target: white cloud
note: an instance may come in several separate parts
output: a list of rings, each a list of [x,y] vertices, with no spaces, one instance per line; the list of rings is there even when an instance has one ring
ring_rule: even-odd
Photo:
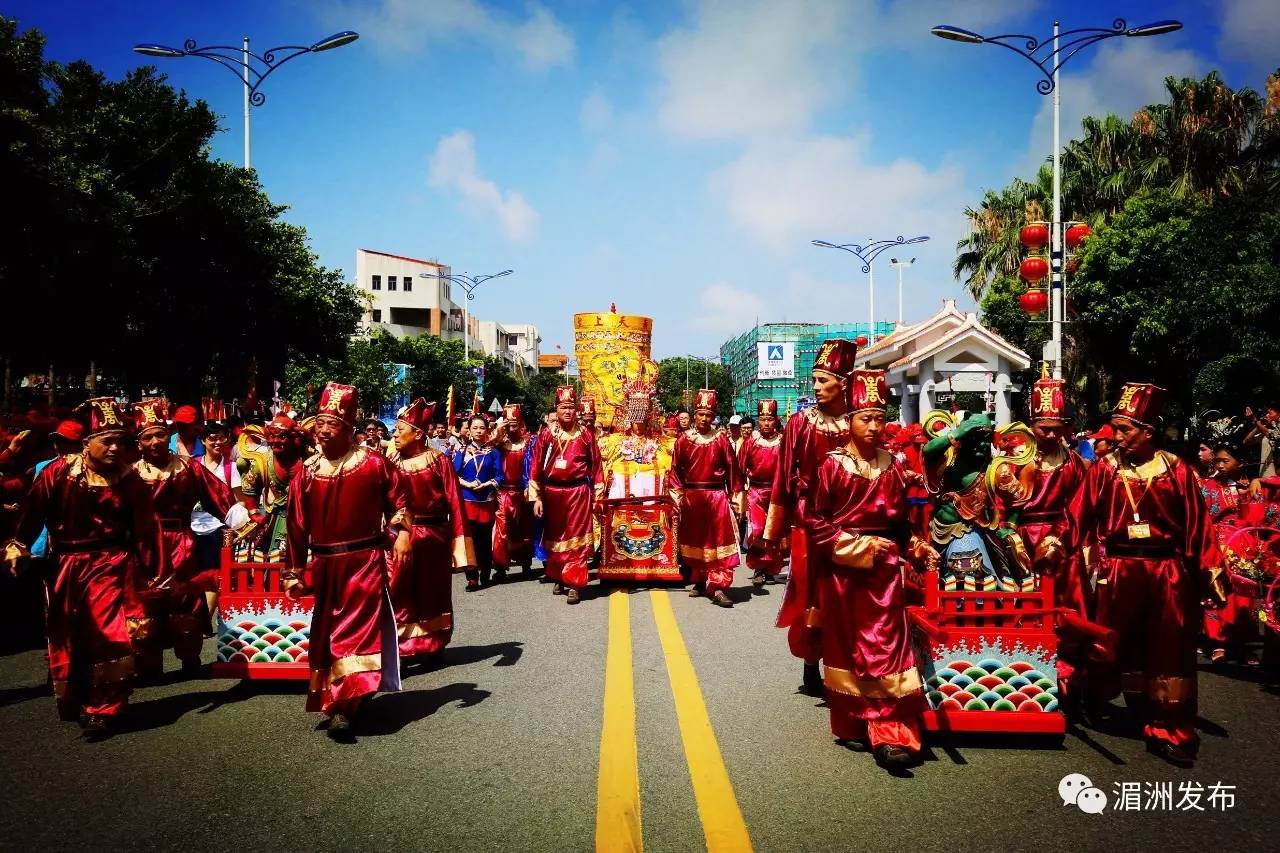
[[[690,327],[696,331],[708,333],[735,333],[755,324],[758,319],[768,320],[771,316],[769,307],[763,299],[755,293],[737,288],[725,282],[718,282],[703,288],[698,297],[700,309],[690,317]]]
[[[475,215],[494,218],[507,238],[516,242],[528,242],[536,236],[540,221],[539,214],[520,193],[510,190],[504,191],[478,171],[474,137],[469,131],[461,130],[441,139],[431,157],[429,165],[428,183],[434,189],[455,194],[461,199],[464,207]]]
[[[410,53],[427,50],[442,43],[466,40],[484,43],[500,54],[515,49],[526,67],[536,70],[571,64],[575,53],[575,44],[572,36],[547,8],[536,3],[528,5],[528,15],[522,18],[499,7],[472,0],[331,0],[325,8],[325,17],[335,25],[354,29],[379,49],[391,53]]]
[[[1222,0],[1223,18],[1218,46],[1220,54],[1242,60],[1264,72],[1271,73],[1280,62],[1277,46],[1280,42],[1280,19],[1275,0]]]
[[[1080,135],[1081,122],[1086,115],[1100,117],[1112,113],[1127,119],[1137,110],[1149,104],[1165,102],[1168,96],[1163,83],[1166,77],[1201,76],[1210,70],[1211,62],[1188,49],[1170,46],[1159,37],[1145,38],[1118,38],[1099,45],[1097,55],[1086,70],[1074,73],[1060,72],[1061,136],[1063,144]],[[1052,151],[1052,96],[1033,95],[1043,99],[1031,129],[1027,158],[1015,173],[1027,178],[1032,177]],[[1023,84],[1032,98],[1037,72],[1028,66],[1026,79]]]
[[[902,158],[888,163],[874,163],[868,157],[869,137],[814,136],[810,138],[761,142],[751,145],[740,157],[711,175],[711,191],[722,199],[732,221],[778,253],[814,238],[838,240],[864,238],[869,234],[895,237],[906,227],[917,233],[953,233],[952,212],[963,210],[962,175],[952,166],[931,170],[914,161]]]
[[[675,30],[661,39],[658,50],[659,66],[664,79],[660,93],[659,118],[664,129],[676,137],[691,139],[739,138],[803,129],[817,110],[831,100],[838,90],[832,78],[841,78],[839,86],[848,86],[848,63],[840,59],[855,10],[849,3],[803,0],[793,3],[778,3],[767,0],[704,0],[697,8],[692,28]]]

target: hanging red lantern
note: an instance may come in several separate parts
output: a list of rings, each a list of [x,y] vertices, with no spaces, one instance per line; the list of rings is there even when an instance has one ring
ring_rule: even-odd
[[[1034,316],[1042,313],[1048,308],[1048,299],[1047,294],[1044,290],[1036,289],[1030,289],[1022,294],[1019,298],[1020,307],[1028,314]]]
[[[1028,283],[1033,284],[1045,278],[1049,271],[1049,266],[1048,262],[1044,257],[1033,256],[1025,259],[1020,263],[1019,272],[1021,278]]]
[[[1077,223],[1068,228],[1066,231],[1065,239],[1068,247],[1074,250],[1088,237],[1093,233],[1087,224],[1081,223]]]
[[[858,336],[855,340],[856,345],[860,348],[866,346],[868,342],[868,338],[865,336]]]
[[[1049,237],[1049,231],[1044,223],[1031,223],[1020,230],[1020,241],[1027,249],[1032,250],[1040,249],[1048,243]]]
[[[1068,259],[1065,265],[1065,269],[1068,274],[1074,276],[1078,270],[1079,264],[1079,257],[1073,256]]]

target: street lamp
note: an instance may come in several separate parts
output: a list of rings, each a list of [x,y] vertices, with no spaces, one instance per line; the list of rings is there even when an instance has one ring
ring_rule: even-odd
[[[916,258],[914,257],[906,261],[901,261],[896,258],[891,258],[890,264],[898,270],[898,315],[897,326],[900,327],[904,324],[903,316],[903,272],[904,268],[909,267],[915,263]]]
[[[453,274],[441,275],[437,273],[419,273],[419,277],[442,279],[457,285],[463,289],[466,298],[463,302],[463,318],[464,364],[469,360],[468,315],[467,302],[474,300],[474,292],[480,285],[489,280],[506,276],[512,274],[514,270],[508,269],[498,273],[475,276],[465,274]]]
[[[863,263],[862,272],[868,274],[869,300],[869,315],[870,323],[869,340],[874,344],[876,327],[875,320],[873,263],[878,255],[891,247],[918,244],[929,240],[929,237],[924,235],[908,238],[899,235],[896,239],[869,240],[864,244],[835,244],[820,240],[812,240],[812,244],[819,247],[843,250],[855,256]],[[901,322],[901,302],[900,300],[899,322]]]
[[[1044,359],[1053,363],[1053,378],[1062,378],[1062,325],[1065,309],[1062,270],[1061,166],[1059,70],[1069,60],[1083,49],[1098,42],[1116,37],[1145,37],[1173,32],[1182,28],[1181,21],[1163,20],[1136,27],[1129,27],[1124,19],[1116,18],[1110,28],[1081,28],[1060,32],[1060,21],[1054,21],[1052,39],[1042,41],[1024,34],[1009,34],[985,36],[955,26],[941,25],[932,28],[931,32],[940,38],[970,44],[992,44],[1006,48],[1029,60],[1043,76],[1036,83],[1036,90],[1043,95],[1053,94],[1053,204],[1051,230],[1051,283],[1050,318],[1052,333],[1050,342],[1045,345]],[[1051,44],[1052,50],[1044,50]]]
[[[250,145],[250,106],[261,106],[267,98],[258,89],[269,75],[285,63],[301,54],[322,52],[350,44],[360,37],[355,31],[341,31],[308,46],[285,45],[272,48],[259,55],[250,52],[250,39],[244,36],[241,48],[219,45],[199,47],[194,39],[185,40],[181,49],[159,44],[147,43],[135,45],[133,51],[144,56],[169,59],[192,56],[211,60],[231,71],[244,85],[244,167],[251,168]],[[279,58],[277,52],[290,51]]]

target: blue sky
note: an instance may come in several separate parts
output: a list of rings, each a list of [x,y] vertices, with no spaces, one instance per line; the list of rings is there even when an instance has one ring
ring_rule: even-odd
[[[1063,134],[1078,129],[1080,116],[1110,111],[1125,115],[1162,96],[1162,78],[1221,70],[1230,84],[1260,86],[1280,61],[1280,19],[1271,0],[1074,3],[923,0],[610,2],[498,2],[494,0],[274,0],[180,3],[157,0],[10,0],[0,12],[46,32],[50,59],[87,59],[114,78],[146,60],[129,51],[135,42],[235,44],[247,34],[256,48],[312,42],[336,30],[357,29],[362,39],[336,51],[298,58],[265,83],[266,104],[253,113],[253,163],[273,200],[290,205],[288,219],[305,226],[323,263],[353,275],[356,247],[441,259],[459,272],[517,271],[479,291],[471,307],[481,318],[538,324],[546,351],[571,344],[571,314],[608,307],[655,317],[655,354],[713,354],[722,341],[759,321],[863,321],[868,315],[866,280],[849,255],[810,247],[811,238],[845,242],[902,235],[930,234],[907,278],[906,321],[934,312],[944,296],[964,297],[949,271],[965,207],[1049,154],[1050,100],[1035,92],[1036,69],[1009,51],[933,39],[928,27],[945,22],[982,32],[1048,34],[1055,14],[1069,27],[1178,18],[1187,25],[1180,33],[1147,39],[1113,39],[1078,56],[1063,70]],[[238,163],[242,157],[241,90],[228,72],[206,61],[156,60],[173,84],[208,102],[223,119],[213,154]],[[877,268],[876,319],[896,316],[896,275],[886,259]]]

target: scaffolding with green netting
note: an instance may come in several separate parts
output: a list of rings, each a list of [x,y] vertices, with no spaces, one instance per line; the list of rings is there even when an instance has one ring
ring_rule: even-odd
[[[756,326],[722,344],[719,357],[731,375],[734,391],[734,412],[754,416],[758,399],[773,399],[778,401],[780,413],[784,415],[797,411],[801,401],[809,398],[812,386],[811,372],[818,349],[824,341],[834,338],[854,340],[860,336],[871,338],[870,323],[774,323]],[[758,378],[758,347],[760,343],[794,344],[794,379]],[[891,322],[878,322],[873,336],[878,340],[890,334],[896,325]]]

